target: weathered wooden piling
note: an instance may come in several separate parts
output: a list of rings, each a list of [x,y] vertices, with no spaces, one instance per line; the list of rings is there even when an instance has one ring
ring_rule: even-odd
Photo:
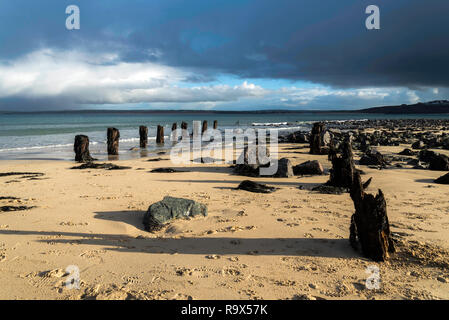
[[[213,129],[217,129],[218,127],[218,121],[216,120],[214,120],[213,125]]]
[[[158,125],[157,128],[157,132],[156,143],[159,144],[164,144],[164,127],[160,125]]]
[[[351,218],[350,233],[350,244],[354,249],[358,249],[360,243],[362,255],[375,261],[384,261],[388,259],[390,253],[395,252],[394,244],[390,234],[390,231],[385,198],[380,188],[376,196],[364,192],[364,187],[362,184],[359,172],[355,172],[350,194],[354,204],[355,212]]]
[[[206,120],[205,119],[202,124],[202,135],[206,130],[207,132],[208,124]]]
[[[89,140],[88,136],[84,135],[76,135],[75,138],[74,143],[75,161],[80,162],[90,162],[94,160],[96,160],[90,156],[89,147]]]
[[[182,139],[187,139],[189,138],[188,125],[187,123],[183,121],[181,124],[182,134]]]
[[[176,132],[177,128],[177,123],[173,123],[172,125],[171,132],[171,142],[173,143],[177,143],[177,141],[178,141]]]
[[[108,155],[118,155],[120,133],[118,129],[114,128],[108,128],[107,131],[107,147]]]
[[[323,144],[322,138],[322,134],[324,131],[324,123],[318,122],[314,123],[312,128],[310,140],[310,154],[318,155],[322,154],[322,152],[321,148]]]
[[[140,143],[140,147],[142,148],[146,148],[148,143],[148,127],[146,126],[141,126],[139,127]]]

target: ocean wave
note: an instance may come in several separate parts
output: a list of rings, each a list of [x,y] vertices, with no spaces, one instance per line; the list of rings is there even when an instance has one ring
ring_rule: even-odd
[[[289,125],[289,123],[287,122],[276,122],[272,123],[253,123],[250,125],[255,126],[282,126]]]
[[[0,149],[0,153],[1,152],[19,151],[26,150],[42,149],[49,148],[53,148],[64,147],[73,146],[73,144],[56,144],[54,145],[36,146],[20,147],[14,148],[10,148]]]

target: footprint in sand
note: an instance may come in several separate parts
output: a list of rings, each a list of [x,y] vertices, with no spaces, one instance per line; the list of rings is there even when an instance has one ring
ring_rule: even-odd
[[[208,255],[207,254],[206,259],[213,260],[217,260],[221,258],[221,256],[217,255],[213,254],[215,255]]]
[[[122,279],[123,280],[125,285],[128,284],[137,284],[141,282],[140,279],[136,276],[123,276]]]
[[[99,259],[102,264],[104,261],[102,257],[102,255],[106,253],[106,250],[88,250],[90,251],[86,251],[80,254],[80,257],[85,258],[90,260],[93,259]]]
[[[40,272],[32,272],[24,276],[32,286],[39,288],[42,287],[54,287],[52,288],[60,287],[66,283],[63,278],[69,275],[65,270],[61,269],[54,269]]]
[[[0,262],[5,261],[6,259],[6,250],[5,245],[4,243],[0,243]]]
[[[86,226],[89,224],[86,222],[81,222],[77,223],[70,221],[66,221],[68,222],[60,222],[59,225],[64,226]]]

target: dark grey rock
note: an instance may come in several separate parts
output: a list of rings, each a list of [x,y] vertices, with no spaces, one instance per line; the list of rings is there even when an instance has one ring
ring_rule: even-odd
[[[207,206],[192,200],[167,196],[164,199],[151,205],[144,216],[143,223],[146,231],[155,231],[161,229],[166,224],[175,219],[185,218],[199,216],[207,216]]]
[[[427,150],[423,150],[419,152],[418,158],[419,160],[424,162],[428,162],[437,155],[435,152]]]
[[[273,176],[278,177],[284,177],[286,178],[291,177],[294,175],[293,170],[293,168],[290,160],[286,158],[281,158],[278,162],[278,169],[275,175]]]
[[[348,188],[332,186],[323,184],[316,187],[312,188],[312,192],[313,191],[324,194],[333,194],[338,195],[349,192],[348,189]]]
[[[383,155],[378,152],[373,152],[371,153],[367,153],[362,156],[359,162],[360,165],[364,165],[371,166],[369,165],[381,166],[385,166],[387,165],[387,161],[385,159]]]
[[[444,175],[435,180],[435,183],[442,184],[449,184],[449,173],[448,173]]]
[[[108,163],[101,163],[87,162],[89,163],[85,163],[79,166],[72,167],[71,169],[81,169],[79,170],[86,169],[99,169],[114,170],[118,170],[131,169],[131,167],[125,166],[119,166],[114,164]]]
[[[152,170],[149,172],[154,173],[172,173],[187,172],[185,171],[177,170],[172,168],[157,168]]]
[[[307,161],[293,167],[293,171],[295,175],[322,175],[324,174],[324,170],[322,166],[319,161],[315,160],[311,160],[313,161]]]
[[[35,206],[0,206],[0,212],[5,212],[18,211],[22,211],[29,210],[35,208]]]
[[[405,149],[397,154],[400,154],[398,155],[413,156],[417,154],[417,153],[412,151],[411,149]]]
[[[245,176],[257,177],[261,174],[259,168],[265,166],[269,166],[269,150],[264,145],[264,150],[258,150],[263,146],[257,146],[249,148],[247,145],[244,150],[237,160],[235,166],[233,166],[234,172],[235,174]],[[259,152],[263,157],[264,158],[259,157]]]
[[[254,182],[249,180],[245,180],[236,188],[240,190],[245,190],[250,192],[259,193],[271,193],[277,190],[277,188]]]
[[[425,147],[425,145],[423,141],[418,141],[412,144],[412,149],[424,149]]]
[[[440,154],[436,154],[435,156],[431,158],[429,164],[429,168],[430,170],[441,171],[449,171],[449,157],[445,156],[447,155]]]

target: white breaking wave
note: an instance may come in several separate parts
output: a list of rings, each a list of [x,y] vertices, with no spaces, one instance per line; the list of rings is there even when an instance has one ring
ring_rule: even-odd
[[[276,123],[252,123],[252,126],[282,126],[289,125],[289,123],[287,122],[278,122]]]

